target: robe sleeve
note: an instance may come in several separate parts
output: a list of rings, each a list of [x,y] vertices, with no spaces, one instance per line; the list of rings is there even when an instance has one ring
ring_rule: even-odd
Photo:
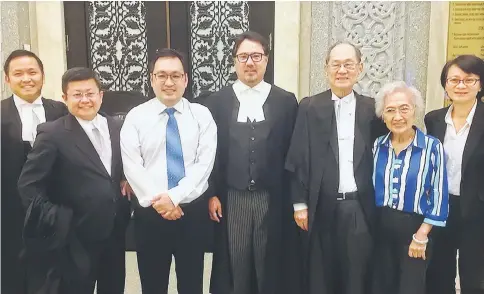
[[[302,203],[308,204],[309,192],[309,133],[307,119],[307,113],[310,103],[310,98],[304,98],[299,105],[296,121],[287,157],[286,158],[285,168],[290,174],[290,190],[291,200],[293,204]]]

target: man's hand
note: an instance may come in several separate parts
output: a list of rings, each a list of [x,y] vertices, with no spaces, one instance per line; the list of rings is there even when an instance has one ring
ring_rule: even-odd
[[[216,196],[214,196],[209,199],[209,215],[211,219],[212,220],[217,222],[220,223],[220,219],[218,218],[222,218],[222,206],[220,201],[218,197]]]
[[[162,216],[168,212],[169,212],[175,208],[175,207],[168,194],[166,193],[162,193],[154,198],[152,201],[152,205],[155,210]]]
[[[305,231],[308,231],[308,209],[302,209],[304,210],[299,210],[294,212],[294,217],[295,221],[300,228]]]
[[[134,195],[134,192],[129,184],[126,180],[124,180],[120,182],[121,190],[122,195],[126,197],[131,201],[131,196]]]
[[[178,206],[176,207],[170,211],[169,211],[162,215],[163,218],[167,220],[177,220],[181,218],[184,214],[180,206]]]

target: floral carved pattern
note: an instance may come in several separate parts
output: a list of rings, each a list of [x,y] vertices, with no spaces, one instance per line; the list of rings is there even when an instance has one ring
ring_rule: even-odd
[[[95,72],[97,72],[105,90],[116,91],[138,91],[146,95],[149,88],[148,80],[147,57],[147,44],[145,15],[146,15],[144,3],[139,1],[117,1],[113,2],[109,1],[95,1],[89,3],[89,46],[91,66]]]
[[[345,40],[354,44],[361,50],[364,69],[357,84],[354,89],[361,93],[372,96],[376,95],[381,87],[386,83],[395,80],[403,80],[404,76],[405,42],[405,2],[391,2],[381,1],[377,2],[357,1],[348,1],[342,2],[338,1],[333,3],[333,12],[334,22],[332,36],[333,42]]]
[[[193,96],[196,97],[203,91],[215,92],[224,86],[236,80],[236,76],[231,53],[235,37],[240,34],[249,29],[249,5],[247,1],[193,1],[190,6],[191,25],[190,46],[191,50],[190,54],[192,65]]]

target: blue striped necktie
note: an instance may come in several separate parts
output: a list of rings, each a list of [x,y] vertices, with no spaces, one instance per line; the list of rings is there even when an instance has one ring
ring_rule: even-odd
[[[185,171],[184,164],[183,155],[180,136],[178,126],[174,114],[176,110],[173,108],[168,108],[165,110],[169,117],[166,128],[166,155],[167,169],[168,185],[168,189],[170,189],[177,186],[179,181],[185,176]]]

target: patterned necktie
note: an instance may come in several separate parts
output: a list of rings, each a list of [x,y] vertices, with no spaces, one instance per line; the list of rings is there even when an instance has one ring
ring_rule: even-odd
[[[166,111],[169,117],[166,128],[166,157],[167,167],[168,185],[168,189],[170,189],[177,186],[179,181],[185,176],[185,172],[183,156],[180,136],[178,127],[177,122],[174,115],[175,109],[173,108],[167,108]]]

